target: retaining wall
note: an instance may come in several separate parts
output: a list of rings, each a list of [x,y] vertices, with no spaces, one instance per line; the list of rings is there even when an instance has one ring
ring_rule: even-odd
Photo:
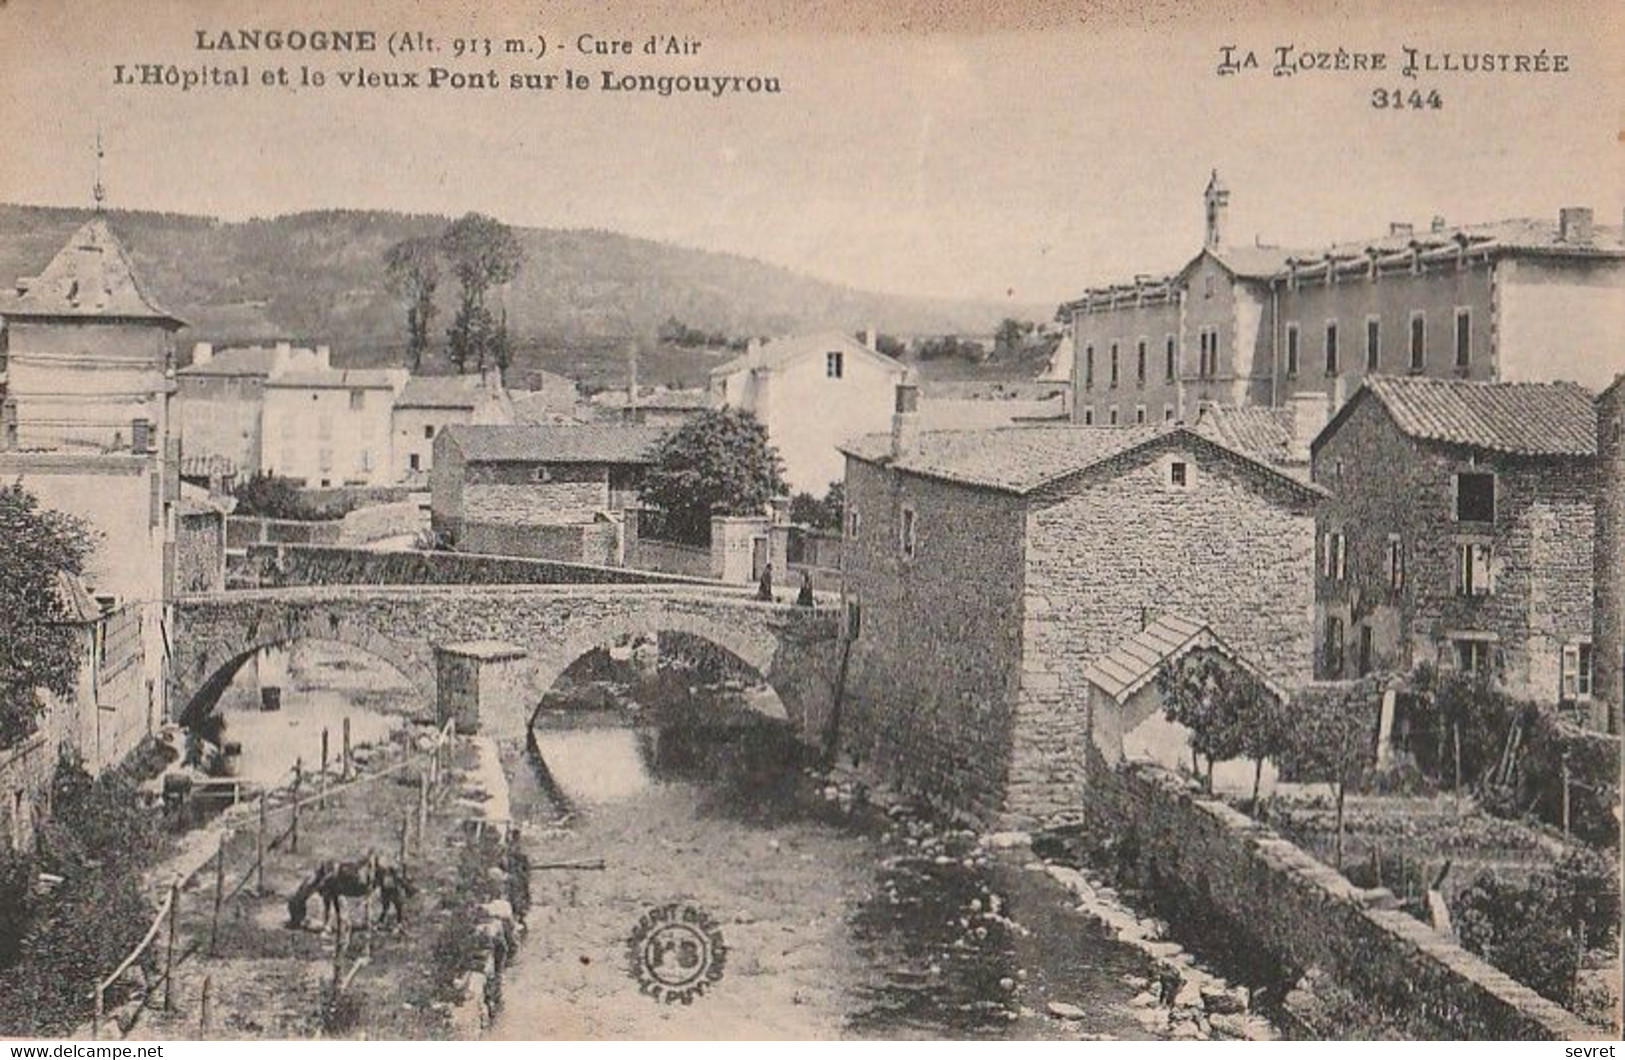
[[[1216,800],[1202,796],[1182,779],[1156,766],[1136,762],[1115,770],[1098,761],[1091,770],[1090,808],[1135,855],[1136,868],[1153,886],[1173,889],[1208,905],[1253,942],[1296,971],[1318,968],[1406,1023],[1436,1029],[1439,1037],[1497,1040],[1557,1040],[1598,1038],[1605,1034],[1403,912],[1385,907],[1393,897],[1385,891],[1363,891],[1270,829]]]

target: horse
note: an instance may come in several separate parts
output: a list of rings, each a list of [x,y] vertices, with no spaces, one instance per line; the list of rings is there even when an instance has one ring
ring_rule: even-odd
[[[288,900],[289,926],[296,928],[303,926],[309,897],[319,893],[323,902],[323,930],[334,919],[342,929],[343,919],[342,898],[366,898],[378,892],[385,911],[394,908],[398,923],[403,922],[404,899],[414,893],[403,869],[383,863],[375,855],[359,861],[343,861],[331,860],[320,862],[302,882]]]

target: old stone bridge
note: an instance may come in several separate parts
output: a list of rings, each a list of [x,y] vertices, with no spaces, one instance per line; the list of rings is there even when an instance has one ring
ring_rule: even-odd
[[[171,703],[180,719],[195,718],[212,709],[238,669],[260,648],[306,639],[335,641],[354,646],[389,663],[417,687],[426,704],[446,704],[438,686],[447,650],[459,644],[501,642],[508,676],[501,695],[479,695],[478,729],[500,739],[522,738],[543,695],[574,660],[625,635],[676,632],[695,635],[731,653],[757,671],[783,702],[790,720],[807,739],[820,740],[831,709],[838,655],[837,616],[832,610],[799,608],[753,600],[749,591],[717,585],[668,583],[634,584],[445,585],[320,585],[231,591],[182,597],[174,607]]]

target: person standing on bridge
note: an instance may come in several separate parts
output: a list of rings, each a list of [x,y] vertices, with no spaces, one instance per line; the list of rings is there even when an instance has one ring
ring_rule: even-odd
[[[815,603],[813,581],[810,571],[804,571],[801,586],[796,601],[797,606],[804,607],[813,607]]]
[[[764,565],[759,581],[757,598],[762,601],[770,602],[774,601],[773,588],[773,569],[770,561]]]

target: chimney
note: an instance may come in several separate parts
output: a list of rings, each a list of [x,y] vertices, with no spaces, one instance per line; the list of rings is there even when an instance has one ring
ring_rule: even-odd
[[[1389,235],[1392,237],[1404,237],[1408,238],[1414,235],[1414,228],[1412,224],[1407,222],[1391,222]]]
[[[197,342],[194,346],[191,363],[195,366],[207,365],[211,363],[213,352],[212,344],[207,342]]]
[[[1432,233],[1441,233],[1447,228],[1446,220],[1442,215],[1434,215],[1432,219],[1430,228]]]
[[[315,352],[316,367],[323,370],[331,369],[331,358],[330,347],[327,345],[316,345]]]
[[[291,349],[291,343],[286,341],[278,341],[275,345],[274,350],[271,374],[278,375],[290,369]]]
[[[896,387],[894,415],[892,421],[891,455],[894,459],[903,457],[914,449],[920,433],[920,418],[918,408],[919,393],[918,386],[911,374],[905,374]]]
[[[864,329],[863,336],[863,345],[872,352],[878,352],[878,333],[874,325],[871,324]]]
[[[1311,444],[1329,421],[1331,409],[1331,395],[1316,391],[1306,391],[1293,394],[1289,406],[1293,412],[1292,443],[1289,456],[1296,462],[1307,462],[1310,457]]]
[[[1205,236],[1205,246],[1211,248],[1219,247],[1222,242],[1230,193],[1219,177],[1215,168],[1211,175],[1210,181],[1204,192],[1204,201],[1206,213]]]
[[[1559,240],[1566,243],[1591,243],[1593,235],[1593,212],[1591,208],[1583,207],[1567,207],[1561,209],[1559,215]]]

